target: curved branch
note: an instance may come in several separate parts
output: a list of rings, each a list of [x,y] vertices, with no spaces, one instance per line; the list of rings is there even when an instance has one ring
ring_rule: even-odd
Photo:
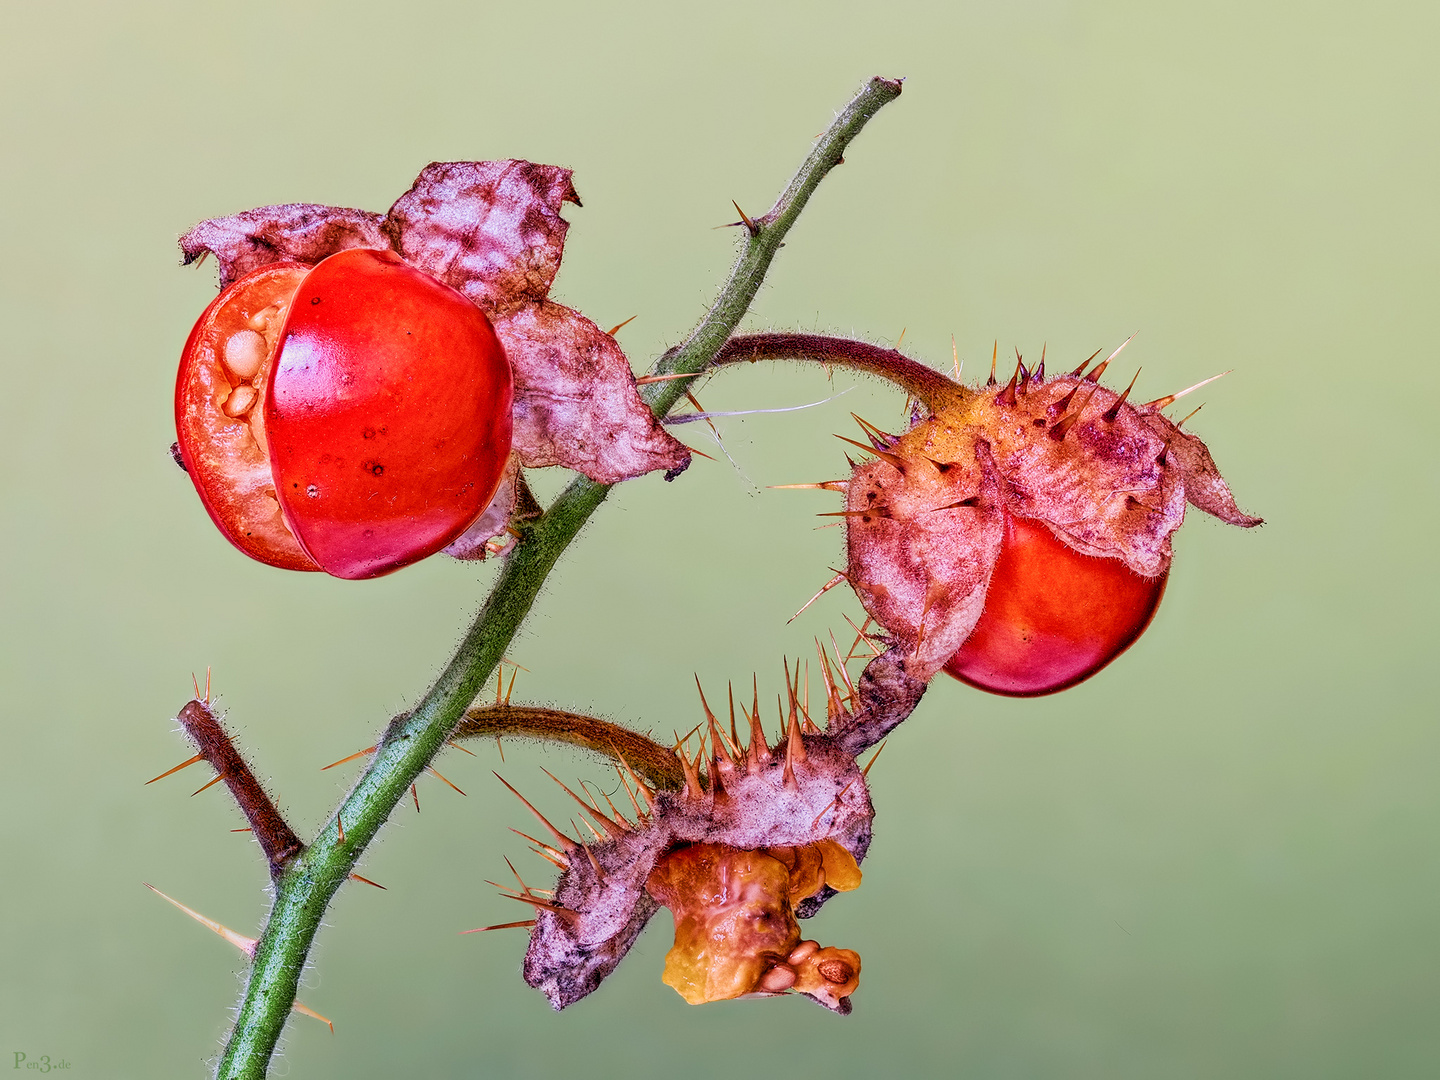
[[[966,396],[971,392],[941,373],[892,349],[887,349],[862,341],[811,334],[779,332],[737,336],[729,339],[716,355],[712,366],[763,360],[785,360],[808,361],[864,372],[884,379],[900,387],[932,411]]]
[[[510,737],[562,743],[592,751],[627,765],[650,784],[663,789],[680,789],[684,784],[684,774],[675,753],[644,735],[619,725],[585,715],[537,707],[502,704],[469,710],[451,736],[452,740],[486,737]]]
[[[308,849],[294,859],[277,883],[275,901],[259,943],[232,1033],[216,1072],[224,1080],[262,1080],[296,995],[301,971],[329,903],[409,787],[441,749],[500,660],[558,558],[608,493],[609,487],[578,476],[541,517],[525,525],[488,598],[448,665],[413,711],[390,724],[368,768]],[[653,373],[695,375],[705,370],[745,314],[785,236],[826,174],[841,161],[846,148],[879,109],[900,95],[899,82],[873,78],[828,127],[768,214],[747,223],[748,239],[713,308],[682,345],[661,356]],[[642,393],[657,415],[664,416],[692,382],[683,378],[644,385]]]

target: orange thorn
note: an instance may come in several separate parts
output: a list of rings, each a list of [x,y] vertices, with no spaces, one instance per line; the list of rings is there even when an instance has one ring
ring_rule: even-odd
[[[680,758],[685,779],[685,798],[701,798],[704,794],[704,790],[700,783],[696,764],[691,762],[684,748],[683,740],[678,740],[673,752]]]
[[[596,784],[596,789],[605,800],[610,809],[616,823],[628,828],[629,822],[617,808],[608,794],[604,792],[600,785]],[[587,782],[582,780],[581,785],[586,794],[590,795]],[[598,801],[591,794],[591,799],[598,809]]]
[[[627,760],[617,747],[612,744],[612,750],[623,766],[638,789],[645,798],[649,809],[653,812],[654,808],[654,791],[642,781],[629,764]]]
[[[530,850],[561,870],[569,869],[569,864],[560,862],[547,854],[538,848],[532,847]]]
[[[1080,365],[1069,374],[1074,377],[1079,377],[1093,360],[1098,356],[1103,349],[1098,349]]]
[[[900,456],[848,438],[837,434],[834,437],[874,455],[890,464],[900,472],[904,472],[904,461]]]
[[[418,797],[418,787],[412,782],[411,789],[412,799],[413,799],[416,812],[420,813],[420,805]]]
[[[643,824],[648,819],[635,794],[631,789],[626,773],[618,764],[613,767],[637,815],[637,821]]]
[[[1126,401],[1134,386],[1140,372],[1144,368],[1138,368],[1130,383],[1109,410],[1103,414],[1103,419],[1110,423],[1114,423],[1118,418],[1120,408]]]
[[[433,766],[427,766],[425,771],[430,773],[439,779],[458,793],[463,796],[467,794],[436,770]]]
[[[496,735],[495,743],[502,763],[504,762],[502,739]]]
[[[787,736],[786,755],[783,777],[784,782],[789,786],[796,786],[794,771],[794,764],[806,761],[806,754],[798,720],[792,713],[788,726]]]
[[[518,674],[518,669],[512,672],[511,678],[507,687],[504,700],[504,704],[509,706],[515,680]]]
[[[766,489],[775,490],[792,490],[813,489],[845,492],[848,488],[848,480],[834,480],[824,482],[782,485],[769,485]]]
[[[1107,357],[1107,360],[1103,361],[1093,369],[1089,374],[1085,376],[1085,381],[1094,382],[1098,383],[1098,381],[1108,366],[1109,360]]]
[[[447,740],[446,745],[466,753],[471,756],[478,756],[467,748],[451,740]]]
[[[986,384],[987,387],[992,387],[999,384],[996,375],[996,371],[998,355],[998,339],[996,339],[992,351],[992,364],[989,377]]]
[[[528,928],[533,928],[536,924],[537,920],[531,919],[477,928],[458,932],[461,936],[469,934],[494,930],[523,927]]]
[[[497,687],[495,701],[495,705],[498,706],[502,704],[503,683],[503,670],[497,666],[496,672],[497,678]]]
[[[382,890],[388,891],[386,887],[374,881],[352,872],[347,876],[351,879],[373,886]]]
[[[748,771],[754,773],[771,761],[772,757],[757,706],[756,712],[750,717],[751,730],[747,758]],[[780,700],[777,695],[777,708]]]
[[[959,380],[961,372],[961,364],[958,358],[958,348],[957,348],[954,335],[952,333],[952,377],[955,381]],[[996,347],[998,352],[998,341],[997,339]]]
[[[532,813],[561,845],[561,850],[568,854],[576,850],[579,843],[557,829],[526,799],[497,773],[494,774]]]
[[[1112,352],[1100,366],[1101,369],[1111,361],[1115,359],[1119,354],[1133,339],[1139,332],[1133,333]]]
[[[344,829],[343,828],[343,819],[337,811],[337,822],[338,844],[343,846],[346,842]]]
[[[847,660],[855,658],[855,649],[862,640],[870,647],[872,656],[878,656],[882,654],[865,630],[872,620],[868,615],[863,627],[857,627],[847,613],[842,612],[842,616],[857,634],[856,640],[852,645]]]
[[[509,859],[502,855],[502,859],[506,862],[507,866],[511,871],[520,887],[520,892],[525,895],[531,895],[532,891],[529,887],[523,880]],[[491,882],[492,885],[496,883]]]
[[[532,897],[519,896],[502,892],[501,896],[527,904],[535,908],[548,911],[565,918],[567,922],[573,923],[579,917],[579,913],[567,907]]]
[[[702,724],[708,723],[712,729],[715,724],[715,716],[710,708],[703,692],[703,689],[698,678],[698,673],[692,673],[696,683],[698,692],[706,718],[706,720],[701,722]],[[685,737],[688,741],[689,734]],[[697,730],[700,725],[697,725]],[[695,729],[692,729],[692,734]]]
[[[658,374],[642,376],[635,379],[636,385],[643,385],[652,383],[682,379],[695,379],[701,377],[697,374],[675,373],[673,374]]]
[[[1017,361],[1017,367],[1011,378],[997,397],[996,403],[1007,406],[1014,406],[1017,401],[1017,387],[1020,376],[1021,366]]]
[[[839,809],[843,796],[855,782],[853,780],[838,792],[834,799],[819,813],[813,821],[811,826],[812,830],[817,826],[822,818],[833,808]]]
[[[334,1033],[334,1025],[329,1019],[297,1001],[292,1004],[292,1010],[313,1018],[325,1023],[329,1027],[333,1036]]]
[[[782,658],[789,709],[788,718],[786,712],[782,709],[780,715],[782,738],[789,721],[798,717],[799,701],[798,691],[799,663],[797,659],[796,682],[793,686],[788,665],[788,656]],[[777,694],[777,704],[779,699]]]
[[[1099,387],[1097,382],[1092,388],[1085,399],[1076,408],[1074,412],[1063,417],[1048,429],[1047,434],[1050,438],[1058,442],[1063,440],[1068,431],[1078,423],[1085,409]]]
[[[253,960],[259,940],[241,934],[201,914],[167,895],[148,883],[141,882],[150,890],[242,951]]]
[[[150,780],[145,782],[145,786],[153,783],[204,759],[204,754],[196,754],[195,756],[168,770]]]
[[[217,775],[209,782],[193,793],[191,797],[197,795],[218,783],[225,778],[223,773]]]
[[[837,661],[839,672],[846,685],[849,697],[853,706],[856,701],[856,695],[854,686],[840,656],[840,651],[832,630],[829,632]]]
[[[803,698],[800,703],[801,714],[805,722],[814,726],[810,719],[809,698],[809,678],[808,657],[805,662]],[[799,662],[797,658],[797,669],[795,675],[797,686],[800,682]]]
[[[240,828],[229,830],[233,833],[238,833],[251,832],[254,830],[248,826],[244,828]]]
[[[730,700],[730,734],[728,746],[732,757],[738,762],[744,756],[738,733],[733,694],[733,684],[727,683]],[[740,712],[744,715],[745,711],[742,704]]]
[[[740,215],[743,222],[748,232],[753,236],[758,235],[759,229],[757,225],[752,221],[738,205],[736,201],[732,199],[732,204]]]
[[[896,342],[895,349],[898,351],[905,335],[907,328],[902,328],[901,334],[899,336]]]
[[[827,726],[833,724],[835,720],[843,710],[841,697],[835,684],[834,678],[828,660],[828,656],[817,637],[815,642],[822,666],[822,678],[826,686],[827,700]],[[923,613],[922,615],[922,632],[923,630]]]
[[[885,449],[895,441],[896,436],[890,434],[869,423],[852,411],[851,416],[876,445],[876,449]]]
[[[568,794],[592,817],[599,823],[612,838],[620,836],[631,831],[628,827],[623,826],[611,820],[597,810],[593,808],[551,773],[542,767],[542,771],[553,780]]]
[[[607,336],[615,337],[617,333],[631,322],[638,318],[638,314],[630,317],[612,328],[607,332]]]
[[[510,831],[542,849],[536,852],[562,868],[568,868],[570,864],[568,858],[558,849],[552,847],[527,834],[510,827]]]
[[[323,767],[320,771],[325,771],[329,769],[374,752],[378,749],[378,744],[354,753]]]
[[[844,573],[836,572],[835,576],[825,584],[787,621],[787,625],[795,620],[817,600],[831,589],[847,579]]]
[[[1039,363],[1031,374],[1031,381],[1038,382],[1043,382],[1046,351],[1049,343],[1042,343],[1042,356]]]
[[[888,739],[881,742],[879,747],[866,766],[862,769],[862,777],[868,777],[868,772],[883,751]]]
[[[1175,425],[1178,430],[1192,417],[1204,407],[1203,404],[1194,409]]]
[[[604,872],[590,847],[584,844],[583,848],[594,871],[599,884],[604,885],[606,881],[606,876]]]
[[[682,444],[689,453],[711,461],[716,461],[717,459],[712,456],[697,449],[692,446]]]
[[[1141,407],[1149,409],[1163,409],[1182,397],[1230,373],[1234,369],[1230,369],[1202,381],[1180,392],[1160,398]]]

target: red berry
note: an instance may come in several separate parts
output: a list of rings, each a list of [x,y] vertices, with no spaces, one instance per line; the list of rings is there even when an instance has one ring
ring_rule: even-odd
[[[259,561],[291,569],[320,569],[343,578],[377,577],[432,554],[454,540],[485,510],[499,482],[511,447],[512,374],[487,317],[470,300],[384,250],[354,249],[335,254],[310,270],[295,264],[272,264],[235,282],[201,315],[182,356],[176,394],[177,431],[186,466],[212,518],[231,542]]]
[[[1063,690],[1094,675],[1134,643],[1149,625],[1164,593],[1168,570],[1153,578],[1139,576],[1118,560],[1083,554],[1060,542],[1045,525],[1006,514],[1004,536],[978,623],[944,670],[976,688],[1010,696],[1037,696]]]

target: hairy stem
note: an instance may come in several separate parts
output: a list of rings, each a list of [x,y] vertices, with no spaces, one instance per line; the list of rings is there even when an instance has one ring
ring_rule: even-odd
[[[731,337],[714,357],[713,366],[763,360],[786,360],[807,361],[864,372],[885,379],[898,386],[933,411],[967,393],[965,389],[945,375],[898,352],[862,341],[802,333],[763,333]]]
[[[627,766],[651,785],[663,789],[680,789],[684,784],[684,774],[678,759],[670,749],[633,730],[591,716],[538,707],[498,704],[493,706],[469,710],[451,736],[452,740],[487,737],[520,738],[566,744],[595,752]]]
[[[610,489],[580,476],[571,482],[543,515],[521,527],[521,536],[486,601],[448,665],[412,712],[395,720],[386,731],[369,766],[311,846],[293,860],[277,882],[275,901],[259,944],[231,1036],[216,1073],[225,1080],[263,1078],[295,997],[302,968],[330,901],[411,784],[444,745],[507,648],[559,556]],[[900,83],[876,78],[863,87],[822,135],[769,213],[748,223],[748,240],[715,304],[683,344],[666,352],[656,364],[655,374],[697,374],[707,367],[748,309],[784,237],[825,175],[842,160],[844,150],[877,111],[900,94]],[[688,378],[644,385],[641,393],[657,415],[664,415],[685,392]]]

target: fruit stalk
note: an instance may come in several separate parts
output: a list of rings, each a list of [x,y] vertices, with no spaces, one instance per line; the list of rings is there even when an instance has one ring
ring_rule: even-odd
[[[446,668],[413,710],[390,723],[367,769],[311,844],[278,879],[274,904],[260,939],[234,1027],[215,1074],[224,1080],[263,1078],[295,998],[302,969],[330,901],[406,791],[444,745],[496,667],[559,556],[608,494],[610,486],[577,476],[541,517],[521,527],[521,536],[486,601]],[[842,160],[845,149],[880,108],[900,95],[900,82],[876,78],[862,88],[825,131],[768,214],[745,222],[748,236],[736,265],[713,306],[684,343],[664,353],[653,374],[698,374],[707,367],[745,314],[784,238],[823,177]],[[643,386],[645,401],[662,417],[684,393],[691,380],[681,378]]]

